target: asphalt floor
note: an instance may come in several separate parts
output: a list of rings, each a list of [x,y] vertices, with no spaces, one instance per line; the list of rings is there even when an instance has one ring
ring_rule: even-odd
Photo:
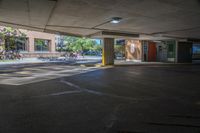
[[[200,89],[199,85],[200,77],[200,65],[173,65],[165,64],[161,65],[157,64],[151,65],[132,65],[107,67],[103,68],[99,67],[85,67],[62,64],[39,64],[31,66],[30,65],[6,67],[0,71],[0,133],[200,133]]]

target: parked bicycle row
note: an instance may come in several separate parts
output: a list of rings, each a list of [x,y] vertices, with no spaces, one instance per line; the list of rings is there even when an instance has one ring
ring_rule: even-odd
[[[76,61],[79,56],[81,56],[81,54],[74,52],[67,52],[63,53],[60,57],[47,57],[41,56],[37,58],[43,60],[45,61],[46,60],[54,61],[61,60],[71,60]]]
[[[0,60],[18,60],[23,59],[23,55],[22,54],[21,55],[19,51],[7,50],[4,50],[0,51]]]

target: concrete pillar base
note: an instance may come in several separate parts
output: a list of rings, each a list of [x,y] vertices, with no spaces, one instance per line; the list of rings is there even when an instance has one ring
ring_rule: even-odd
[[[114,38],[104,38],[103,41],[103,48],[102,59],[102,63],[104,66],[107,65],[114,65]]]

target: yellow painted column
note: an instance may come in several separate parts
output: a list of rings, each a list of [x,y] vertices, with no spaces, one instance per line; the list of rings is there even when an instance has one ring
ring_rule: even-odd
[[[102,59],[102,64],[105,65],[114,65],[114,38],[104,38],[103,40],[103,44]]]

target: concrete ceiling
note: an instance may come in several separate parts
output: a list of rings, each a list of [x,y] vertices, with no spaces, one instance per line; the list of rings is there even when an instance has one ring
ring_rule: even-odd
[[[28,29],[47,32],[57,33],[81,36],[89,36],[94,35],[102,31],[108,31],[124,33],[131,34],[138,34],[143,35],[154,36],[158,35],[164,37],[193,38],[200,38],[200,0],[0,0],[0,25],[11,26]],[[108,22],[113,17],[119,17],[123,18],[120,24],[112,24]]]

